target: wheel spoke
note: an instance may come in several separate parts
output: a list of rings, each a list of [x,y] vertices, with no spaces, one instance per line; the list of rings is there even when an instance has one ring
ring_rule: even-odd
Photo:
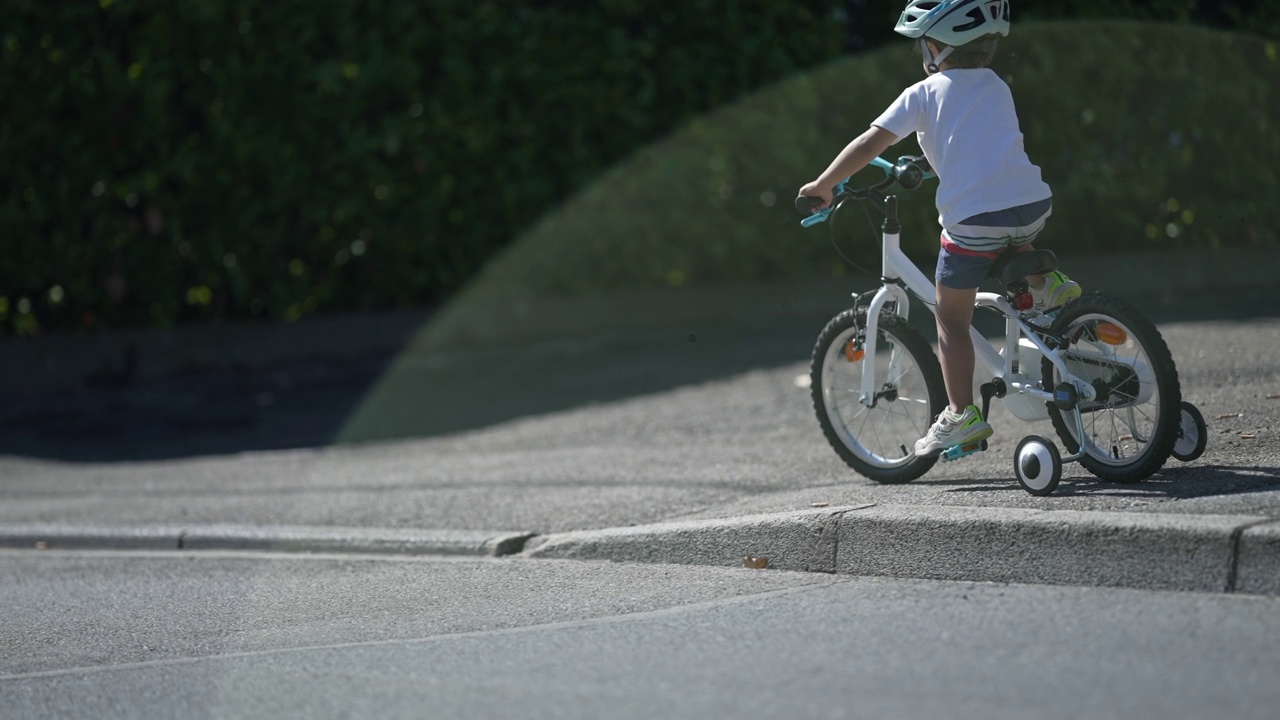
[[[835,434],[828,436],[839,451],[844,450],[857,459],[856,470],[885,481],[903,481],[912,479],[933,463],[919,463],[909,449],[932,420],[931,398],[942,392],[941,377],[934,362],[932,369],[921,366],[925,351],[930,361],[933,357],[926,342],[910,329],[892,322],[882,325],[876,355],[853,363],[845,358],[844,349],[853,338],[857,327],[848,327],[825,344],[823,368],[818,379],[826,385],[820,391],[825,401],[825,416]],[[877,394],[870,408],[862,402],[863,367],[872,367],[875,373],[874,384]],[[880,477],[881,471],[894,474]],[[919,469],[905,470],[909,464]]]
[[[1072,374],[1098,387],[1100,401],[1085,401],[1081,429],[1057,410],[1050,410],[1056,428],[1065,441],[1078,442],[1086,454],[1081,463],[1100,477],[1125,481],[1139,480],[1157,470],[1164,461],[1178,428],[1172,427],[1168,408],[1176,406],[1177,380],[1167,348],[1155,327],[1122,302],[1101,296],[1080,301],[1059,315],[1054,333],[1069,340],[1063,356]],[[1060,381],[1060,373],[1055,369],[1045,377]],[[1170,386],[1174,395],[1166,398]]]

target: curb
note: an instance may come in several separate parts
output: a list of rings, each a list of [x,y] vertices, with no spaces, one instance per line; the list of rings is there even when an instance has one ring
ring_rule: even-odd
[[[567,532],[541,536],[528,532],[229,525],[181,526],[81,526],[50,524],[0,524],[0,548],[107,550],[226,550],[352,554],[499,556],[738,567],[744,565],[784,570],[916,579],[1087,586],[1280,596],[1280,519],[1250,515],[1202,515],[909,505],[860,505],[706,520],[684,520],[629,527]]]
[[[1251,516],[1155,514],[1151,513],[1009,509],[885,505],[846,517],[841,526],[839,572],[939,579],[1123,587],[1159,590],[1266,593],[1266,587],[1256,585],[1240,586],[1240,537],[1256,524],[1269,522],[1271,518]]]
[[[1244,531],[1240,539],[1238,564],[1236,578],[1237,587],[1248,589],[1240,591],[1259,594],[1280,595],[1280,521],[1273,521],[1268,524],[1257,525]]]
[[[592,531],[577,531],[536,537],[527,544],[523,553],[527,557],[578,559],[604,559],[617,561],[732,566],[742,566],[746,557],[768,558],[768,568],[832,573],[837,572],[837,546],[842,516],[850,512],[874,506],[862,505],[785,513],[744,516],[724,519],[679,521]]]
[[[767,557],[769,568],[902,578],[1119,587],[1142,589],[1280,595],[1280,522],[1268,517],[1243,515],[1182,515],[1126,512],[1072,511],[890,505],[872,505],[699,521],[681,521],[606,530],[564,533],[535,538],[525,548],[523,556],[732,566],[743,565],[746,558]]]
[[[261,526],[239,525],[173,526],[82,526],[43,524],[0,525],[0,547],[12,548],[63,549],[196,550],[245,550],[289,552],[427,555],[503,556],[520,552],[533,533],[494,531],[373,529],[312,526]]]

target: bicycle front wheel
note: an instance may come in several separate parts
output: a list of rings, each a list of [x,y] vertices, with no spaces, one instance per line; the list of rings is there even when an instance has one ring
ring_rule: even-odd
[[[913,443],[924,435],[947,401],[940,366],[928,342],[899,318],[883,317],[879,322],[876,357],[862,359],[858,314],[852,309],[832,319],[821,333],[813,351],[811,367],[811,392],[815,410],[825,436],[835,451],[850,467],[868,478],[883,483],[904,483],[916,479],[934,465],[938,457],[916,457]],[[873,359],[875,397],[866,403],[861,397],[864,367]]]
[[[1181,400],[1179,382],[1173,358],[1157,328],[1134,308],[1117,298],[1091,294],[1064,306],[1053,323],[1051,333],[1065,341],[1063,359],[1073,375],[1093,385],[1097,399],[1079,402],[1084,433],[1081,439],[1073,410],[1063,411],[1050,402],[1049,415],[1060,438],[1071,454],[1084,450],[1080,463],[1097,477],[1114,482],[1139,482],[1160,469],[1170,455],[1178,436]],[[1064,380],[1056,367],[1046,358],[1042,365],[1044,387],[1051,390]]]

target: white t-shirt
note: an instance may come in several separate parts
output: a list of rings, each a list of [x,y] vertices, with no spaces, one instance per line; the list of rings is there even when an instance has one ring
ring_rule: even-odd
[[[939,180],[936,202],[943,228],[952,227],[973,216],[1045,200],[1053,196],[1049,187],[1042,179],[1040,169],[1028,159],[1009,87],[990,68],[941,70],[907,89],[873,124],[903,139],[913,132]]]

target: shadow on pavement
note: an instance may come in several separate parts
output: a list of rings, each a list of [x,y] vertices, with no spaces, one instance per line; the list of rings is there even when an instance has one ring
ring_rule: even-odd
[[[264,367],[219,367],[32,394],[0,401],[0,454],[81,462],[154,460],[442,435],[477,429],[506,421],[672,389],[755,369],[804,360],[820,325],[746,328],[729,331],[702,323],[623,336],[595,334],[543,343],[515,340],[509,345],[476,350],[418,352],[408,342],[399,353],[346,361],[307,360]]]
[[[285,360],[263,363],[223,363],[181,367],[145,376],[130,372],[130,365],[148,362],[126,352],[107,358],[100,368],[68,386],[23,393],[0,394],[0,455],[87,462],[151,460],[443,435],[472,430],[511,420],[668,390],[762,368],[805,361],[825,321],[848,305],[849,291],[874,285],[866,278],[801,291],[743,288],[724,294],[685,291],[668,293],[655,306],[630,308],[625,302],[591,309],[591,323],[559,322],[559,332],[543,335],[516,316],[508,326],[489,323],[487,341],[477,345],[421,344],[432,323],[398,330],[377,352],[334,354],[325,348],[361,343],[348,328],[328,335],[311,327],[313,354],[300,350]],[[1157,322],[1280,316],[1280,294],[1243,291],[1167,301],[1138,298],[1134,301]],[[932,339],[931,318],[922,306],[913,310],[913,323]],[[999,332],[998,318],[983,318],[979,325],[984,331]],[[276,345],[289,343],[291,328],[277,328]],[[223,332],[221,342],[235,344],[235,335]],[[59,352],[77,352],[71,343]]]
[[[1137,501],[1191,500],[1198,498],[1218,498],[1256,493],[1274,493],[1280,489],[1280,468],[1251,468],[1244,470],[1238,467],[1202,464],[1195,461],[1184,465],[1171,458],[1160,471],[1143,481],[1134,483],[1107,482],[1092,476],[1064,478],[1052,495],[1062,497],[1092,497],[1127,498]],[[960,486],[945,491],[951,493],[983,493],[1001,490],[1022,493],[1021,487],[1006,477],[984,481],[964,480],[940,481],[934,484],[951,484]]]

